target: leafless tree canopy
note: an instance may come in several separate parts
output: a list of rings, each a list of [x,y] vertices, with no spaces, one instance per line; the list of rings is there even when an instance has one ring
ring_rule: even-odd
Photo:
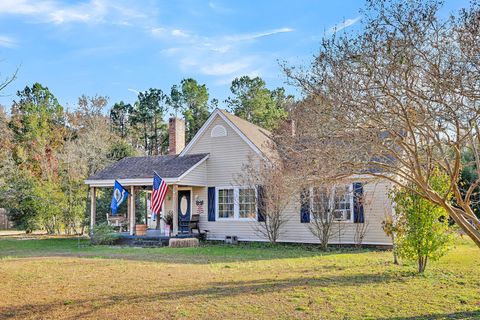
[[[302,88],[306,97],[292,113],[292,119],[297,124],[296,135],[280,134],[277,138],[280,152],[290,166],[310,175],[333,179],[359,174],[368,174],[390,180],[406,188],[413,186],[421,196],[445,208],[456,223],[480,246],[480,222],[471,209],[471,199],[480,181],[476,181],[466,190],[461,190],[458,183],[462,169],[470,165],[478,172],[480,164],[480,4],[474,0],[468,8],[446,19],[439,18],[438,13],[442,3],[435,1],[389,1],[373,0],[368,2],[363,14],[362,22],[365,27],[361,33],[336,35],[323,41],[319,52],[311,66],[305,69],[285,68],[287,74],[293,82]],[[457,206],[451,204],[447,196],[436,191],[429,183],[429,178],[437,168],[450,177],[450,188],[447,193],[453,193]],[[462,152],[472,151],[477,163],[462,163]]]
[[[237,179],[240,185],[257,188],[257,194],[258,224],[254,224],[255,231],[259,234],[267,239],[272,243],[276,243],[282,232],[282,226],[287,222],[287,218],[284,213],[287,206],[291,202],[295,187],[291,180],[284,169],[281,161],[255,160],[251,159],[243,168],[243,173]]]

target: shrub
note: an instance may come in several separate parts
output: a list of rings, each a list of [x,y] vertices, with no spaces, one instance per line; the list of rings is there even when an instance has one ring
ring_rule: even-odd
[[[118,237],[118,236],[114,231],[113,227],[111,226],[106,223],[102,223],[95,226],[94,225],[93,231],[93,235],[91,238],[91,243],[94,245],[109,245],[113,244],[117,241]]]
[[[453,234],[449,228],[448,215],[445,209],[423,198],[418,194],[410,190],[402,189],[397,189],[394,193],[394,197],[395,207],[397,214],[401,215],[401,219],[403,232],[397,239],[399,252],[400,256],[408,259],[417,260],[418,268],[418,273],[423,273],[426,267],[428,260],[436,260],[443,256],[451,247],[453,240]],[[429,182],[435,190],[445,193],[449,187],[449,182],[448,177],[437,173],[430,178]]]

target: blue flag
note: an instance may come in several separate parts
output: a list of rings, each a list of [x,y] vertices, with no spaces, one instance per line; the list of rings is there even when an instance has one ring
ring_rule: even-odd
[[[127,198],[129,194],[127,190],[116,180],[115,181],[114,187],[111,204],[112,214],[116,216],[118,208],[120,206],[123,201]]]

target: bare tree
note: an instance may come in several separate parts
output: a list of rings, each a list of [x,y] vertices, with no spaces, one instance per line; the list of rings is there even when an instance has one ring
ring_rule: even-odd
[[[282,227],[287,221],[287,216],[283,213],[292,200],[292,195],[295,189],[293,184],[287,176],[281,162],[280,161],[256,160],[251,159],[243,166],[243,172],[237,179],[238,183],[244,186],[250,186],[257,189],[257,206],[258,222],[254,226],[256,232],[267,239],[272,243],[276,243],[282,232]]]
[[[471,200],[480,183],[480,41],[480,4],[474,0],[469,8],[447,19],[438,18],[441,1],[389,1],[373,0],[367,2],[362,21],[365,27],[361,33],[337,35],[323,41],[318,55],[310,68],[302,70],[286,68],[287,76],[304,91],[306,98],[292,113],[292,118],[299,126],[294,137],[286,135],[277,140],[283,157],[288,160],[286,165],[333,180],[359,174],[380,177],[407,189],[444,208],[461,229],[480,247],[480,221],[472,211]],[[438,193],[428,181],[436,169],[449,176],[450,186],[446,193]],[[458,183],[462,170],[470,166],[477,174],[477,179],[465,190],[461,190]],[[472,151],[476,162],[462,164],[462,152]],[[454,204],[449,199],[449,193],[454,193]],[[309,157],[303,157],[301,153],[308,153]]]
[[[0,82],[0,92],[3,90],[11,83],[17,78],[18,70],[18,68],[17,68],[12,75],[6,77],[1,81]]]
[[[321,185],[310,189],[309,192],[312,200],[312,204],[310,207],[311,215],[311,219],[309,224],[309,228],[313,235],[319,239],[322,250],[327,250],[329,242],[336,231],[340,234],[344,225],[340,223],[335,225],[339,228],[335,230],[334,229],[335,222],[339,222],[338,212],[336,212],[336,204],[339,198],[345,197],[346,193],[348,193],[344,186],[332,185]]]

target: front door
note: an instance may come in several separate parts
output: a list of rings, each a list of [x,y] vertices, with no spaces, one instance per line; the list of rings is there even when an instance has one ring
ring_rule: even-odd
[[[179,190],[178,193],[178,228],[179,233],[189,233],[189,224],[191,213],[191,190]]]

